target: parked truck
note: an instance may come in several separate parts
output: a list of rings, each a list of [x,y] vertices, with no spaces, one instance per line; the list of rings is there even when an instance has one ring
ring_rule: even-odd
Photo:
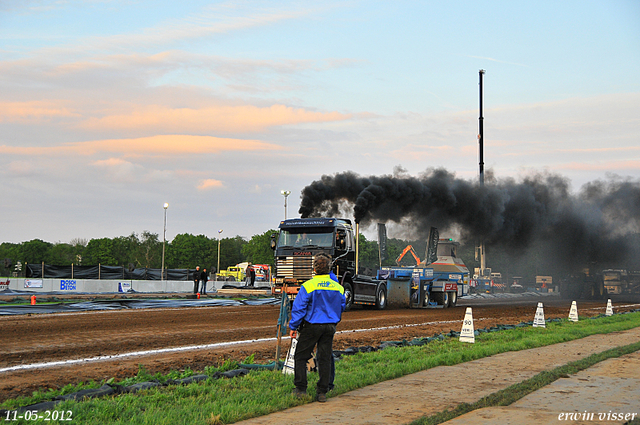
[[[606,293],[604,281],[602,273],[598,272],[596,267],[592,265],[563,278],[560,282],[559,287],[561,298],[574,300],[580,298],[597,300],[605,298]]]
[[[622,269],[608,269],[603,271],[604,286],[608,294],[613,294],[617,295],[622,294],[640,293],[640,271],[629,271]]]
[[[248,263],[244,263],[244,268],[242,263],[234,266],[230,266],[225,270],[221,270],[218,274],[218,279],[225,281],[236,281],[240,282],[244,280],[246,275],[245,274],[246,267]]]
[[[272,291],[274,295],[294,297],[298,293],[301,284],[313,276],[313,260],[317,254],[326,253],[333,259],[332,270],[345,290],[348,310],[354,305],[368,306],[383,310],[388,306],[424,308],[438,305],[442,307],[455,306],[458,297],[468,294],[469,282],[469,272],[457,255],[457,242],[441,239],[437,248],[438,256],[436,261],[407,267],[382,267],[375,277],[356,274],[356,239],[351,220],[338,218],[305,218],[284,220],[279,224],[279,233],[272,235],[271,245],[275,256]]]

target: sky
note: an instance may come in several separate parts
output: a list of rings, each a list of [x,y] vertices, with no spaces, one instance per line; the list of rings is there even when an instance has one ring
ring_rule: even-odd
[[[539,172],[563,175],[576,193],[585,183],[610,179],[640,180],[640,2],[636,0],[524,1],[252,1],[0,0],[0,183],[2,199],[0,242],[19,243],[37,238],[54,243],[77,239],[110,238],[149,231],[163,238],[166,201],[166,241],[182,234],[247,238],[276,228],[285,215],[283,190],[288,190],[286,217],[298,217],[301,189],[323,176],[350,171],[365,176],[393,174],[419,175],[428,169],[443,167],[463,179],[478,180],[479,70],[484,69],[484,167],[496,177],[520,179]]]

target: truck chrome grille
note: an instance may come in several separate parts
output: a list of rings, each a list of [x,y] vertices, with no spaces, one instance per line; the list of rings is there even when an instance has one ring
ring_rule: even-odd
[[[314,256],[288,256],[286,257],[280,257],[276,259],[277,277],[282,278],[290,278],[298,280],[310,280],[313,276],[313,264]]]

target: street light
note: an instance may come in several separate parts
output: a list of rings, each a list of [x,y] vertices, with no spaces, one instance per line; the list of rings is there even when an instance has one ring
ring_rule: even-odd
[[[165,252],[166,230],[166,225],[167,209],[169,205],[169,204],[165,202],[163,206],[164,210],[164,223],[163,240],[162,261],[161,277],[161,281],[165,280],[164,279],[165,256]]]
[[[221,229],[219,230],[218,231],[219,235],[218,242],[218,259],[217,263],[216,282],[218,279],[218,277],[220,269],[220,243],[221,233],[224,231]]]
[[[287,218],[287,198],[291,193],[291,191],[285,190],[281,190],[281,193],[284,197],[285,203],[284,201],[285,215],[285,221]]]

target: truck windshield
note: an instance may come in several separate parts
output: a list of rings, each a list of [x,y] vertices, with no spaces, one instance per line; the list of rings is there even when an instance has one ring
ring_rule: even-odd
[[[291,229],[282,229],[280,232],[277,247],[300,247],[304,246],[333,247],[335,239],[332,228],[293,228]]]

